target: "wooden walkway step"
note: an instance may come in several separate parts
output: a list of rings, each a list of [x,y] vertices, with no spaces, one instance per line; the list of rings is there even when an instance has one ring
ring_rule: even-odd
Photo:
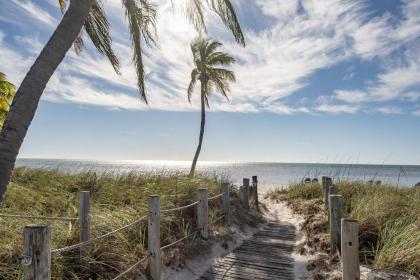
[[[216,261],[209,270],[208,270],[198,279],[207,280],[217,280],[221,279],[228,280],[238,279],[249,280],[275,280],[273,279],[285,280],[294,279],[294,261],[290,254],[294,251],[295,241],[295,230],[294,226],[281,224],[273,222],[267,224],[249,240],[247,240],[240,246],[224,257]]]

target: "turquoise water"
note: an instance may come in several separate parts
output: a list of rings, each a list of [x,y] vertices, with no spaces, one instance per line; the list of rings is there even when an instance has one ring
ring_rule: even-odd
[[[383,183],[388,183],[397,184],[400,186],[412,186],[420,181],[420,166],[380,165],[344,164],[289,163],[262,163],[240,162],[198,162],[197,171],[226,177],[237,183],[241,182],[242,178],[257,175],[259,179],[260,186],[267,188],[278,186],[286,185],[292,182],[297,182],[307,177],[321,179],[322,176],[329,176],[336,180],[360,180],[364,181],[373,180],[379,180]],[[130,172],[132,171],[144,173],[177,172],[188,173],[190,166],[190,162],[186,161],[108,161],[74,160],[50,159],[18,159],[16,166],[22,166],[63,170],[70,172],[76,172],[92,170],[98,172]]]

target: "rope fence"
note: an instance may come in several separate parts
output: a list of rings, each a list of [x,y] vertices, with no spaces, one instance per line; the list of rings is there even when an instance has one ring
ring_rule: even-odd
[[[114,278],[112,279],[115,280],[119,279],[127,274],[140,264],[145,261],[149,259],[150,255],[149,253],[148,255],[147,255],[131,266],[126,270]]]
[[[222,188],[223,192],[208,198],[208,189],[198,189],[198,201],[182,206],[169,209],[164,209],[160,210],[160,198],[156,195],[149,196],[149,209],[148,214],[123,226],[101,235],[93,238],[90,237],[90,193],[86,191],[81,192],[80,197],[80,202],[79,217],[53,217],[31,216],[0,214],[0,217],[5,216],[13,218],[42,219],[73,221],[79,220],[80,224],[80,242],[75,244],[55,249],[51,249],[51,225],[27,225],[24,229],[24,249],[25,255],[21,257],[24,268],[23,275],[35,275],[37,280],[43,278],[46,272],[51,275],[51,254],[58,254],[76,249],[80,249],[80,254],[81,262],[85,262],[89,266],[89,245],[95,242],[114,235],[131,227],[139,223],[144,220],[148,219],[148,249],[149,253],[114,278],[114,280],[119,279],[126,275],[136,267],[143,262],[148,261],[149,272],[151,279],[157,280],[161,278],[161,265],[160,256],[162,251],[174,246],[184,241],[189,238],[198,234],[204,239],[208,240],[209,214],[209,202],[218,198],[222,198],[223,215],[217,218],[213,219],[211,225],[224,218],[228,226],[230,223],[230,185],[227,183],[223,183]],[[197,230],[171,243],[161,247],[160,244],[160,213],[170,213],[186,209],[192,207],[197,207]],[[36,266],[32,260],[32,248],[38,248],[42,254],[38,254]],[[244,210],[248,211],[249,206]]]
[[[207,199],[210,201],[216,199],[223,196],[223,193],[216,195]]]
[[[184,206],[176,207],[176,208],[160,210],[161,213],[167,213],[183,210],[194,206],[198,204],[198,201],[197,201],[195,202],[194,202],[190,204]]]
[[[51,250],[51,253],[60,253],[72,250],[86,246],[92,243],[108,237],[114,235],[119,232],[124,230],[138,223],[147,218],[147,215],[144,216],[122,227],[116,229],[112,231],[97,237],[72,245],[57,249],[55,249]]]
[[[323,199],[325,207],[328,213],[330,244],[330,252],[331,256],[337,255],[341,264],[342,272],[342,279],[346,280],[349,279],[360,279],[359,248],[359,242],[358,238],[359,230],[357,220],[344,218],[344,200],[342,196],[338,194],[338,188],[334,186],[330,177],[323,176],[322,181]]]
[[[182,242],[183,241],[194,235],[195,235],[200,231],[195,231],[186,236],[171,243],[160,248],[161,251],[162,249],[162,251],[175,245]]]

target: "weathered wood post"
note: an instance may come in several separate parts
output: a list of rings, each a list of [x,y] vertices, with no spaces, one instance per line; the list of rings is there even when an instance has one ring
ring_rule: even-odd
[[[324,201],[325,209],[328,210],[328,202],[329,188],[332,184],[332,179],[330,177],[326,177],[325,180],[324,187],[323,185]]]
[[[242,198],[243,202],[243,206],[245,209],[249,209],[249,185],[250,181],[249,178],[243,178],[243,186],[242,193],[243,197]]]
[[[341,252],[342,264],[343,280],[356,280],[360,279],[359,253],[358,228],[358,221],[351,219],[341,219]]]
[[[24,228],[24,247],[23,249],[24,257],[22,262],[23,266],[23,270],[24,280],[46,280],[51,279],[51,225],[26,225]]]
[[[225,221],[227,225],[229,225],[231,224],[230,207],[230,184],[226,182],[225,181],[222,185],[223,194],[222,198],[224,217]]]
[[[336,186],[332,185],[330,187],[329,185],[328,192],[329,195],[338,194],[338,188]]]
[[[252,176],[252,181],[254,197],[256,209],[259,210],[258,192],[258,177],[256,176]]]
[[[148,262],[150,274],[151,279],[156,280],[161,280],[161,264],[160,255],[161,257],[160,248],[160,199],[158,195],[150,195],[149,198],[148,228],[148,245],[149,257]]]
[[[90,225],[91,221],[90,216],[90,191],[80,191],[79,211],[80,237],[80,241],[82,242],[86,241],[90,239]],[[85,269],[87,269],[89,265],[89,254],[90,246],[85,246],[80,248],[80,256],[82,267]]]
[[[201,234],[202,239],[208,239],[208,209],[208,190],[204,188],[200,188],[199,190],[198,188],[198,195],[197,216],[197,224]]]
[[[338,194],[338,188],[336,186],[332,185],[328,187],[327,190],[328,195],[333,195]],[[330,220],[330,212],[328,208],[328,224]],[[328,203],[327,204],[328,206]]]
[[[331,254],[335,253],[337,249],[340,250],[341,238],[340,240],[341,232],[341,221],[343,209],[343,200],[341,195],[336,195],[332,194],[334,195],[329,195],[329,209],[330,241],[330,250]]]

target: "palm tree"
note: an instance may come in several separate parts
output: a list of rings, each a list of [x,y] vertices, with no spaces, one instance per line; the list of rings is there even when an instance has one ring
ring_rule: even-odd
[[[101,0],[58,0],[64,15],[60,23],[23,80],[18,90],[8,113],[2,130],[0,134],[0,202],[3,198],[19,151],[36,111],[41,96],[49,80],[69,49],[73,45],[78,53],[83,47],[83,32],[87,33],[97,50],[107,57],[117,73],[119,73],[119,62],[112,49],[112,43],[109,32],[109,25],[101,5]],[[150,0],[121,0],[127,19],[134,53],[133,57],[138,78],[138,86],[141,98],[147,103],[146,92],[144,82],[144,68],[142,58],[142,42],[149,46],[155,44],[156,7],[152,5]],[[238,43],[244,46],[245,42],[234,8],[230,0],[187,0],[187,16],[198,30],[205,31],[206,27],[204,20],[204,8],[209,9],[217,14],[225,25],[230,29]],[[64,8],[69,1],[69,7]]]
[[[191,46],[195,67],[191,73],[191,80],[188,89],[188,99],[191,103],[191,98],[196,82],[200,80],[201,86],[201,124],[200,128],[199,141],[192,164],[189,175],[192,177],[194,174],[198,158],[201,150],[205,126],[205,113],[206,107],[209,108],[209,99],[213,90],[218,92],[229,101],[227,94],[230,92],[229,82],[235,82],[235,76],[233,71],[222,68],[222,66],[235,63],[235,59],[226,53],[218,51],[217,50],[222,44],[214,40],[206,39],[199,37],[192,42]]]
[[[15,86],[11,83],[7,81],[6,76],[4,73],[0,72],[0,132],[2,128],[2,127],[11,103],[15,94]]]

